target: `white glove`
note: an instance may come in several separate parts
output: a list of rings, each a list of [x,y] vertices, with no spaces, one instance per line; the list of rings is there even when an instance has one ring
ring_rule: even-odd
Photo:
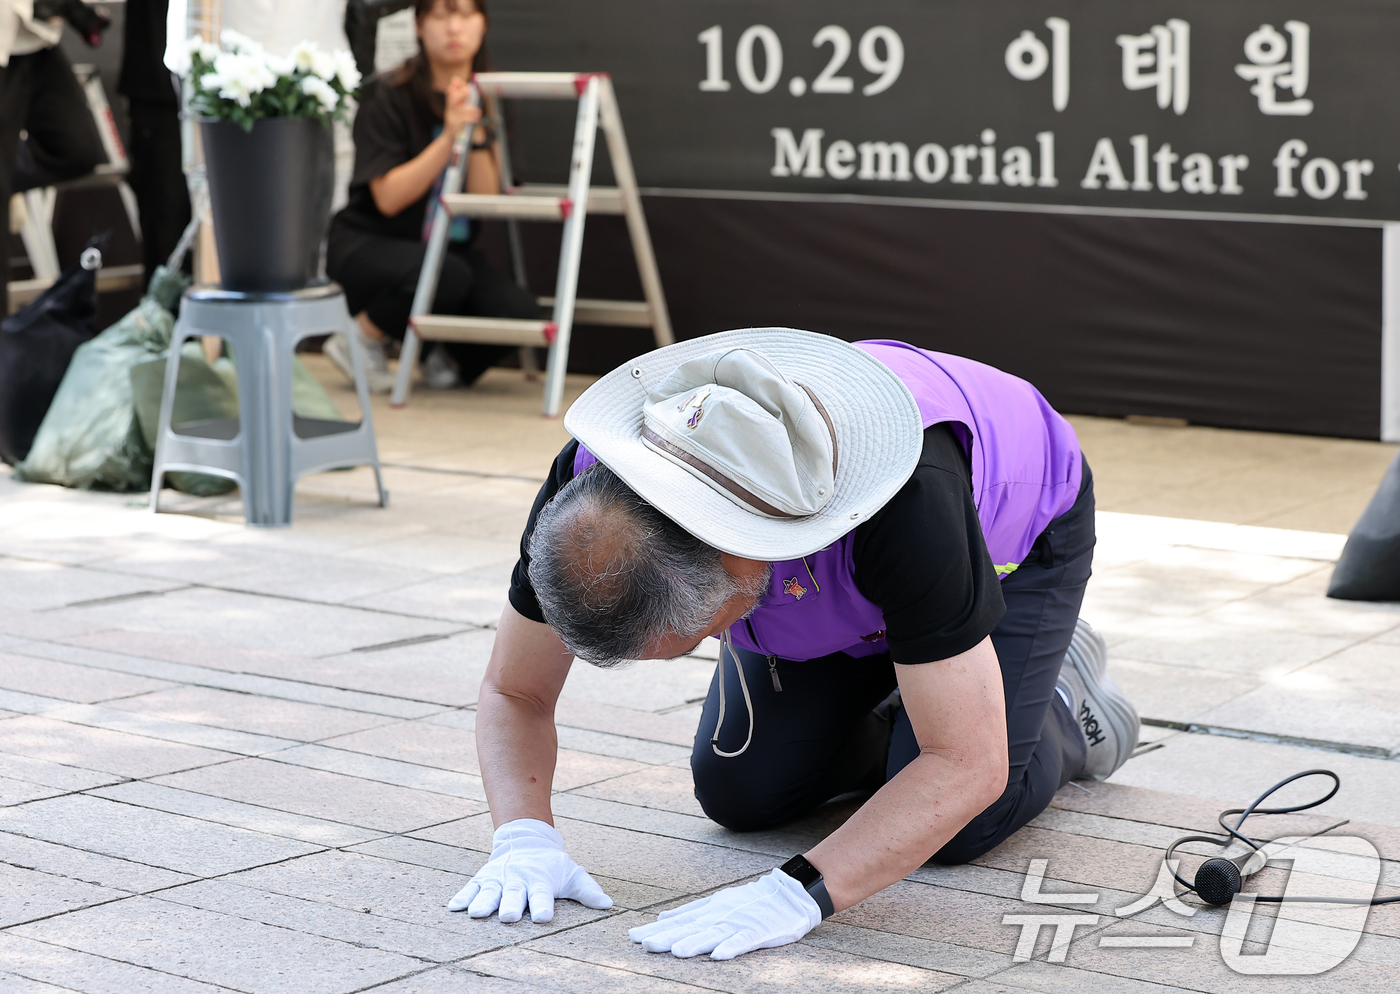
[[[671,952],[677,957],[686,958],[706,953],[714,960],[728,960],[755,949],[770,948],[797,941],[822,921],[820,907],[799,882],[778,868],[756,881],[720,891],[710,896],[661,913],[657,921],[630,929],[629,937],[650,952]]]
[[[543,923],[553,920],[555,898],[572,899],[590,908],[605,910],[612,907],[612,900],[583,868],[579,866],[566,854],[562,837],[553,827],[536,819],[517,819],[501,826],[494,832],[492,853],[489,860],[447,906],[450,911],[466,910],[472,918],[488,917],[498,910],[501,922],[512,923],[520,921],[528,899],[532,922]]]

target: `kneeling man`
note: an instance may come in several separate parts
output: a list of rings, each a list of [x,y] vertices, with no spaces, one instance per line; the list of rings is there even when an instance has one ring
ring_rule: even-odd
[[[686,654],[711,635],[724,644],[691,754],[696,796],[709,817],[736,832],[772,827],[849,791],[869,791],[870,799],[822,843],[753,882],[721,891],[631,931],[647,950],[720,959],[797,940],[826,917],[887,887],[930,859],[956,864],[986,853],[1046,808],[1056,790],[1074,777],[1106,778],[1126,760],[1137,742],[1138,715],[1105,673],[1104,642],[1078,618],[1095,544],[1092,478],[1072,429],[1029,383],[983,364],[890,341],[847,342],[784,328],[719,333],[654,351],[603,377],[574,403],[564,423],[575,438],[561,452],[531,514],[478,705],[477,752],[496,829],[492,858],[448,906],[481,917],[550,919],[556,897],[606,909],[612,901],[569,856],[551,822],[550,789],[556,754],[553,708],[575,655],[597,665]]]

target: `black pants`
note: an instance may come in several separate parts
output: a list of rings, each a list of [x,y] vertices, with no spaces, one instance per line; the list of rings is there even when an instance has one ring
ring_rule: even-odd
[[[67,59],[55,46],[10,58],[8,65],[0,68],[0,208],[7,210],[11,194],[30,187],[46,185],[85,176],[107,159],[85,98]],[[28,132],[26,173],[17,190],[14,174],[21,130]],[[9,252],[0,250],[0,291],[7,293],[9,278]]]
[[[191,211],[185,177],[182,170],[182,153],[178,108],[173,104],[131,99],[129,105],[131,123],[129,152],[131,164],[128,181],[137,199],[142,238],[143,262],[148,280],[156,266],[166,262],[191,218]]]
[[[424,242],[367,235],[333,223],[328,247],[327,274],[345,288],[350,313],[366,312],[372,323],[394,339],[403,339],[426,248]],[[535,296],[489,264],[481,250],[453,243],[445,254],[431,312],[439,314],[535,319],[541,313]],[[462,383],[470,384],[511,350],[509,346],[456,343],[444,343],[459,367]]]
[[[813,660],[777,662],[783,691],[774,691],[765,656],[740,649],[736,653],[754,703],[753,743],[740,757],[717,757],[710,744],[718,715],[719,679],[724,679],[728,708],[718,747],[728,753],[742,746],[749,724],[735,666],[729,661],[718,667],[700,720],[691,760],[697,798],[711,819],[739,832],[767,828],[800,815],[831,798],[850,791],[876,789],[914,759],[919,751],[907,714],[900,708],[893,727],[871,712],[897,685],[889,654],[858,658],[839,653]],[[1053,794],[1083,767],[1086,746],[1078,724],[1054,689],[1076,622],[1090,572],[1094,539],[1094,501],[1091,476],[1086,462],[1080,494],[1071,509],[1048,525],[1019,569],[1001,581],[1007,612],[991,636],[1002,670],[1009,750],[1009,777],[1005,792],[932,857],[942,863],[962,863],[989,851],[1047,807]]]

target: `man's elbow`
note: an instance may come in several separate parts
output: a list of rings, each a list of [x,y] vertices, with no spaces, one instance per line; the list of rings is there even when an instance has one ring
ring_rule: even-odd
[[[971,762],[971,790],[979,811],[984,809],[997,801],[1004,793],[1008,785],[1009,771],[1009,760],[1005,743],[998,746],[991,746],[978,752]]]

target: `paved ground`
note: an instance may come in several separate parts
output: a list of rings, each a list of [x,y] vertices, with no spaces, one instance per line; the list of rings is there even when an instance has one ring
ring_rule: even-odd
[[[625,928],[678,901],[752,876],[812,844],[850,809],[838,803],[781,831],[736,836],[703,819],[690,793],[687,753],[714,653],[607,673],[577,666],[561,700],[556,814],[573,853],[615,897],[612,914],[563,903],[550,926],[471,921],[442,907],[484,860],[491,831],[473,745],[473,706],[524,515],[563,428],[536,416],[537,393],[500,371],[475,392],[418,396],[407,412],[377,412],[393,505],[373,508],[365,471],[321,475],[304,483],[294,529],[246,531],[231,500],[166,499],[189,513],[150,516],[132,495],[77,493],[0,481],[0,991],[418,992],[887,990],[1042,991],[1391,990],[1400,959],[1400,907],[1373,910],[1362,942],[1343,965],[1321,977],[1241,976],[1221,959],[1222,911],[1114,913],[1154,886],[1164,845],[1293,771],[1324,765],[1343,775],[1342,792],[1316,814],[1259,820],[1261,835],[1357,833],[1382,851],[1387,894],[1400,884],[1400,666],[1400,605],[1341,604],[1321,596],[1342,538],[1395,450],[1382,445],[1076,419],[1099,482],[1101,542],[1085,613],[1111,640],[1111,670],[1156,724],[1143,728],[1151,747],[1104,784],[1070,785],[1032,826],[971,867],[929,868],[819,927],[800,944],[718,964],[647,955],[625,940]],[[1048,928],[1018,963],[1021,928],[1004,915],[1083,915],[1061,960]],[[1336,922],[1275,928],[1261,911],[1246,932],[1245,953],[1335,934]],[[1041,901],[1023,889],[1032,860],[1048,860]]]

